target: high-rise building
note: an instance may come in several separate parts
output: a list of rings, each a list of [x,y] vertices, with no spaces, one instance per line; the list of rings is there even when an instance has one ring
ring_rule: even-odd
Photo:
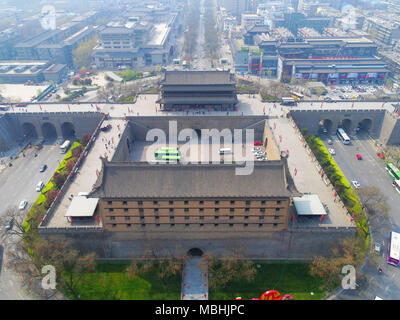
[[[223,0],[223,5],[231,15],[236,16],[240,22],[241,14],[244,13],[249,10],[249,0]]]

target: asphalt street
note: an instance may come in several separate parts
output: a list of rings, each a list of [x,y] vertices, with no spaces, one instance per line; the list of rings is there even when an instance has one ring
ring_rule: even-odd
[[[12,167],[9,167],[0,172],[0,201],[3,209],[18,206],[21,200],[27,200],[28,204],[27,209],[36,200],[39,194],[35,189],[38,182],[43,181],[45,185],[48,182],[58,166],[60,161],[64,158],[65,155],[61,154],[58,145],[45,143],[42,150],[36,150],[34,146],[25,151],[25,157],[20,154],[19,158],[12,161]],[[39,172],[40,168],[45,163],[48,167],[43,173]],[[34,157],[36,153],[38,157]]]
[[[389,213],[391,218],[392,226],[385,224],[382,220],[378,219],[378,223],[371,228],[372,237],[374,242],[379,242],[382,246],[381,252],[378,261],[379,266],[383,269],[383,274],[378,276],[376,264],[368,263],[363,267],[363,271],[369,280],[367,287],[360,290],[345,290],[336,298],[345,300],[352,299],[373,299],[378,296],[384,299],[400,299],[400,270],[397,268],[386,263],[389,234],[392,230],[400,232],[400,214],[398,210],[400,206],[400,195],[392,186],[392,179],[386,171],[384,161],[379,158],[373,144],[365,134],[351,135],[351,145],[345,145],[338,139],[336,135],[321,137],[326,147],[334,149],[336,154],[332,156],[348,181],[356,180],[360,183],[361,187],[370,186],[376,186],[380,188],[383,194],[387,197],[387,201],[390,208]],[[362,154],[363,160],[357,160],[356,154]],[[327,145],[328,138],[332,139],[334,145]]]
[[[4,214],[7,208],[18,206],[21,200],[28,200],[28,205],[25,211],[27,212],[29,208],[37,198],[39,194],[35,189],[38,182],[42,181],[46,184],[50,179],[61,161],[65,155],[60,153],[59,146],[53,142],[44,144],[43,148],[39,151],[32,147],[24,151],[25,157],[20,154],[19,158],[12,160],[12,166],[5,169],[0,172],[0,202],[2,205],[0,212],[0,216]],[[6,259],[6,252],[2,251],[2,245],[0,242],[0,300],[20,300],[29,298],[21,291],[19,282],[20,280],[12,271],[5,269]],[[40,167],[45,164],[49,167],[42,173],[40,173]]]

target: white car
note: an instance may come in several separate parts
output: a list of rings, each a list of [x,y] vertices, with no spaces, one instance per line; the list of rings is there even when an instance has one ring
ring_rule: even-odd
[[[19,205],[19,210],[24,210],[26,207],[28,203],[27,200],[22,200]]]
[[[331,155],[335,155],[335,150],[333,148],[329,148],[328,151]]]
[[[351,181],[353,185],[356,189],[359,189],[361,186],[359,182],[354,180],[355,181]]]

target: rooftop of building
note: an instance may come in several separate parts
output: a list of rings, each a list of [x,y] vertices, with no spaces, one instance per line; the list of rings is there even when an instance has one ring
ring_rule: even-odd
[[[252,198],[268,197],[283,198],[299,194],[291,180],[287,178],[287,169],[285,160],[254,162],[254,170],[248,175],[237,175],[235,170],[239,165],[222,163],[214,164],[151,164],[144,162],[110,162],[103,160],[102,170],[92,192],[88,197],[109,198],[156,198],[160,199],[179,198]]]
[[[164,80],[161,82],[166,85],[222,85],[231,84],[235,83],[233,79],[233,74],[230,73],[230,71],[166,71],[164,75]]]

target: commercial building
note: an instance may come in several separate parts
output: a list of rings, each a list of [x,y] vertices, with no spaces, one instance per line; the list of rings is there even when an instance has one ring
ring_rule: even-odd
[[[45,79],[43,73],[44,70],[50,66],[50,63],[47,61],[36,61],[38,60],[22,61],[13,60],[9,61],[0,61],[0,83],[25,83],[29,81],[35,83],[42,83]]]
[[[230,14],[234,16],[238,19],[240,19],[242,13],[246,12],[248,10],[249,6],[249,0],[222,0],[222,5]]]
[[[297,34],[299,38],[316,38],[321,37],[321,34],[317,31],[315,29],[311,28],[303,27],[305,28],[299,28]]]
[[[264,17],[260,16],[256,14],[242,14],[241,17],[241,27],[246,30],[252,28],[253,26],[260,25],[264,25]]]
[[[277,28],[282,27],[287,28],[292,34],[297,34],[299,28],[303,28],[305,27],[312,28],[316,30],[320,33],[322,33],[324,28],[333,26],[334,19],[332,17],[316,16],[306,16],[301,13],[285,13],[283,19],[276,19],[271,21],[273,28]]]
[[[312,59],[301,59],[281,58],[282,70],[281,77],[281,81],[285,82],[289,82],[293,79],[298,79],[318,81],[327,84],[377,84],[379,85],[384,84],[387,78],[389,71],[385,62],[378,58],[359,58],[352,56],[328,56],[326,57],[320,57]]]
[[[123,18],[123,21],[110,24],[105,28],[99,32],[99,38],[97,46],[94,48],[92,56],[95,64],[98,69],[116,69],[120,67],[129,67],[134,69],[146,66],[155,65],[166,65],[171,61],[175,51],[175,37],[181,28],[183,22],[181,15],[181,11],[172,12],[163,10],[163,15],[135,11],[129,13],[137,15]]]
[[[367,17],[364,21],[363,27],[362,29],[370,34],[377,40],[385,44],[391,44],[394,37],[398,38],[400,34],[400,25],[397,21],[389,20],[385,20],[381,18],[373,17]]]
[[[238,101],[236,91],[236,85],[233,74],[228,71],[166,71],[163,79],[161,83],[160,94],[159,98],[157,102],[160,106],[160,110],[207,110],[205,111],[214,110],[222,111],[235,110]]]

